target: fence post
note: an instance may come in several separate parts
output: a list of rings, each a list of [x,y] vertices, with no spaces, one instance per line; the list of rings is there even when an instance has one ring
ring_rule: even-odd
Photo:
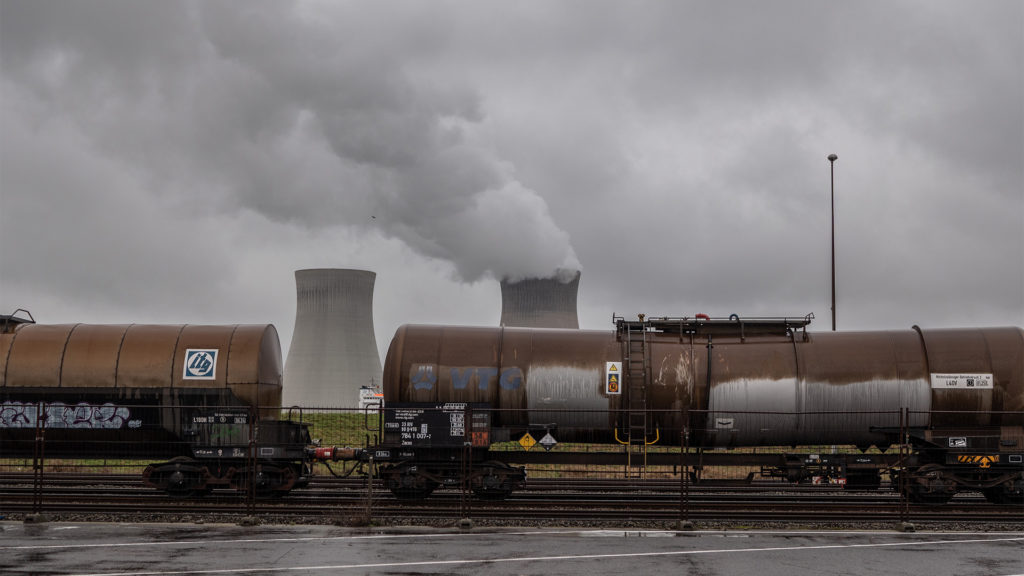
[[[36,407],[36,420],[33,462],[33,503],[32,508],[33,514],[38,515],[42,513],[43,499],[43,489],[45,458],[45,431],[46,409],[45,402],[39,402]]]
[[[373,502],[374,496],[373,492],[374,474],[374,454],[371,452],[368,463],[367,487],[366,510],[365,512],[366,524],[368,526],[372,525],[372,520]]]
[[[690,480],[688,456],[689,446],[689,425],[684,415],[684,423],[681,432],[681,475],[680,479],[681,487],[680,518],[678,526],[678,530],[693,530],[693,525],[689,518],[689,488]]]
[[[460,497],[460,513],[459,528],[467,529],[472,527],[471,517],[472,513],[471,495],[472,485],[472,409],[467,402],[463,417],[463,431],[464,437],[461,463],[460,468],[461,484]]]
[[[900,407],[900,435],[899,440],[900,460],[901,464],[898,477],[900,529],[905,532],[913,532],[915,529],[909,518],[908,482],[909,466],[909,460],[911,453],[909,430],[910,425],[909,418],[909,407]]]
[[[249,407],[248,415],[249,419],[249,443],[247,467],[249,471],[247,475],[248,482],[246,488],[246,509],[249,516],[255,516],[256,500],[257,462],[257,443],[256,438],[258,433],[258,429],[253,407]]]

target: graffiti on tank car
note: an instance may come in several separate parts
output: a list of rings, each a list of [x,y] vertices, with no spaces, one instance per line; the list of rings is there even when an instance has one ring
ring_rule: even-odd
[[[5,428],[24,428],[35,427],[37,410],[35,404],[23,404],[19,402],[4,402],[0,407],[0,427]]]
[[[521,387],[523,380],[523,374],[521,369],[517,367],[509,367],[502,370],[499,385],[504,390],[516,390]]]
[[[98,405],[82,402],[75,405],[68,405],[61,402],[45,404],[41,417],[43,426],[50,429],[65,428],[96,429],[119,429],[126,426],[133,429],[140,428],[142,424],[140,420],[130,420],[130,410],[126,407],[107,403]],[[0,406],[0,428],[36,428],[39,419],[38,404],[13,401],[5,401]]]
[[[500,371],[494,367],[488,366],[486,367],[454,367],[450,369],[452,389],[457,390],[463,390],[472,387],[482,391],[488,390],[495,379],[502,390],[516,390],[520,388],[523,379],[522,370],[517,367],[507,367]]]
[[[509,391],[518,389],[522,386],[523,378],[523,372],[518,366],[507,367],[499,371],[496,367],[490,366],[466,366],[449,368],[449,373],[451,384],[453,390],[461,390],[474,389],[484,391],[489,390],[493,382],[497,381],[497,385],[503,390]],[[411,366],[410,375],[410,382],[414,390],[432,390],[437,382],[437,373],[435,364],[420,364]]]
[[[491,379],[497,376],[498,372],[497,368],[491,367],[468,367],[466,368],[451,368],[451,376],[452,388],[456,390],[463,390],[467,388],[475,375],[476,387],[480,390],[488,390]]]
[[[435,366],[431,364],[425,365],[412,365],[410,376],[410,381],[415,390],[432,390],[437,380]]]

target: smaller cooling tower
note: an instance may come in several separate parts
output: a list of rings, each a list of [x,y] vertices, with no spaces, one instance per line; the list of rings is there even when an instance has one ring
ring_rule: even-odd
[[[283,397],[285,406],[356,408],[359,404],[359,389],[364,386],[381,386],[382,368],[376,343],[372,313],[375,272],[345,269],[307,269],[296,271],[297,303],[295,327],[285,366]]]
[[[542,328],[565,328],[578,329],[577,296],[581,272],[577,270],[563,270],[551,278],[531,278],[513,282],[501,280],[502,310],[500,324],[504,326]]]

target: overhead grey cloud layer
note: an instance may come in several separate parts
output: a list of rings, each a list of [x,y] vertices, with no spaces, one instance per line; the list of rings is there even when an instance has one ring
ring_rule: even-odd
[[[830,152],[840,155],[835,165],[838,325],[844,329],[1024,324],[1024,6],[1019,2],[527,2],[67,2],[2,0],[0,9],[0,313],[26,307],[41,322],[273,322],[288,345],[295,311],[294,269],[313,267],[365,268],[378,273],[374,312],[381,349],[403,322],[496,324],[501,310],[496,278],[552,275],[558,268],[582,268],[580,326],[608,329],[612,314],[817,315],[817,329],[830,328]]]

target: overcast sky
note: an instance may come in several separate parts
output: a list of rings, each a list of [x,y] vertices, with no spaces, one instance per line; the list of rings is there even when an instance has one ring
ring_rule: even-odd
[[[670,1],[378,2],[0,0],[0,314],[25,307],[41,323],[274,323],[286,355],[295,319],[295,269],[328,267],[369,269],[377,273],[374,315],[382,355],[397,326],[407,322],[496,325],[500,315],[499,277],[547,276],[559,267],[581,267],[580,327],[609,330],[612,315],[816,315],[815,330],[830,330],[830,153],[834,153],[839,330],[1024,324],[1024,4],[1018,0],[974,2]]]

